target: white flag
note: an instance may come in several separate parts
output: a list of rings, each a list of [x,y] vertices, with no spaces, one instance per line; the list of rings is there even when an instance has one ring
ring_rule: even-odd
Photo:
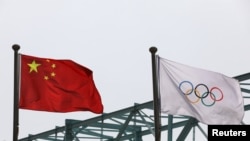
[[[160,95],[161,112],[173,115],[179,115],[190,116],[195,118],[201,122],[205,124],[240,124],[244,116],[244,103],[243,98],[238,80],[224,75],[219,73],[201,69],[192,67],[178,63],[159,57],[158,58],[158,68],[159,76],[158,74]]]

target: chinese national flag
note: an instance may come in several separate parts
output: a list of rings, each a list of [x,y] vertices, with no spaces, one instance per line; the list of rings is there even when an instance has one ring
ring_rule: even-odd
[[[20,54],[21,65],[20,84],[20,95],[19,108],[24,109],[41,111],[56,112],[63,112],[86,111],[90,111],[98,114],[103,112],[103,107],[100,95],[95,85],[93,78],[93,74],[91,70],[74,62],[70,60],[59,60],[46,58],[42,58]]]

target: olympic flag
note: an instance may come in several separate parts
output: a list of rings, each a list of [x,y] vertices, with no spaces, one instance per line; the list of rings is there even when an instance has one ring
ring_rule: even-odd
[[[240,88],[239,82],[235,79],[224,75],[219,73],[192,67],[171,61],[158,56],[158,72],[159,88],[161,107],[161,112],[173,115],[179,115],[190,116],[195,118],[201,122],[205,124],[240,124],[244,116],[244,104],[243,99]]]

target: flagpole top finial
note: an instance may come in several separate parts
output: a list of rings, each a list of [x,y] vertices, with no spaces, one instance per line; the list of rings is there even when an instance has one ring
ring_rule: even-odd
[[[12,47],[13,50],[16,51],[20,49],[20,46],[18,44],[14,44]]]
[[[151,47],[150,47],[149,51],[152,53],[156,53],[157,52],[157,48],[153,46]]]

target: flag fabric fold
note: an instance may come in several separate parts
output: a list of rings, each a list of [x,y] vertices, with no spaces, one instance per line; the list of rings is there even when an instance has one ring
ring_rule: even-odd
[[[86,111],[90,111],[98,114],[103,112],[103,106],[99,92],[95,85],[93,78],[93,72],[89,69],[71,60],[63,60],[47,58],[43,58],[21,54],[19,54],[20,64],[20,86],[19,93],[20,91],[19,108],[22,109],[35,110],[39,111],[56,112],[63,112]]]
[[[224,75],[219,73],[202,69],[193,67],[175,62],[157,56],[158,66],[159,94],[160,98],[161,112],[164,113],[174,115],[180,115],[193,117],[205,124],[240,124],[244,116],[244,103],[243,98],[238,80]]]

